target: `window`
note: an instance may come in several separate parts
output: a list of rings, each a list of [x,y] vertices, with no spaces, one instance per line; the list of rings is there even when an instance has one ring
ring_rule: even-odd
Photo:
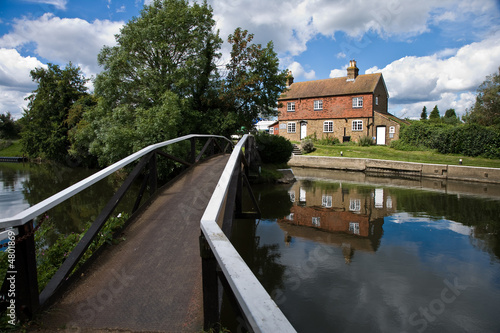
[[[294,213],[290,213],[287,217],[285,217],[287,220],[292,221],[294,220]]]
[[[352,100],[352,107],[355,108],[362,108],[363,106],[363,97],[354,97]]]
[[[322,206],[327,208],[331,208],[332,206],[332,196],[324,195],[322,195]]]
[[[325,121],[324,124],[324,132],[331,133],[333,132],[333,121]]]
[[[290,133],[296,133],[296,123],[294,122],[290,122],[288,123],[287,132]]]
[[[274,127],[270,127],[269,129],[269,133],[272,134],[274,134]]]
[[[362,131],[363,129],[363,121],[361,120],[353,120],[352,125],[352,131]]]
[[[349,210],[352,211],[361,211],[361,203],[360,199],[350,199],[350,203]]]
[[[378,107],[379,99],[377,95],[375,98],[375,105],[377,105]]]
[[[351,222],[349,224],[349,232],[353,234],[359,235],[360,234],[359,223]]]
[[[315,100],[314,103],[314,110],[322,110],[323,108],[323,101],[321,100]]]
[[[395,127],[394,126],[390,126],[389,129],[389,133],[390,133],[394,134],[395,132]]]
[[[295,110],[295,102],[288,102],[287,105],[287,111],[290,112],[294,112]]]
[[[289,192],[290,200],[291,202],[295,202],[296,198],[296,196],[295,191],[289,191],[288,194]]]
[[[320,227],[320,217],[312,217],[312,225],[316,227]]]

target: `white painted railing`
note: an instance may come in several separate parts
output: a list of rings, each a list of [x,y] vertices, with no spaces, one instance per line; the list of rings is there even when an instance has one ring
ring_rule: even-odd
[[[223,211],[225,199],[236,164],[240,162],[240,153],[249,135],[245,135],[235,147],[228,161],[201,220],[201,229],[244,314],[253,331],[270,333],[283,332],[292,333],[296,331],[246,264],[217,223],[218,217]]]

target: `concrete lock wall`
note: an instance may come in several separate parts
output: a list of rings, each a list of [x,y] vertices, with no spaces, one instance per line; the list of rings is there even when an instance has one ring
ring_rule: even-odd
[[[431,178],[471,181],[500,184],[500,168],[491,168],[464,166],[433,164],[370,159],[338,157],[314,156],[301,156],[293,155],[288,164],[289,166],[351,171],[376,172],[387,174],[408,174]]]

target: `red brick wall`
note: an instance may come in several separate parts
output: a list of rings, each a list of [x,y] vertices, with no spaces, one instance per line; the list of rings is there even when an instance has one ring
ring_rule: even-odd
[[[273,134],[275,135],[279,135],[279,123],[276,124],[272,126],[270,126],[270,128],[273,127]]]
[[[359,95],[335,96],[327,97],[280,101],[282,105],[279,109],[279,120],[292,120],[315,119],[355,118],[368,117],[373,117],[373,94],[361,94]],[[352,108],[352,97],[363,97],[363,108]],[[323,110],[319,111],[314,111],[314,100],[323,100]],[[295,111],[291,112],[287,111],[287,102],[295,102]]]

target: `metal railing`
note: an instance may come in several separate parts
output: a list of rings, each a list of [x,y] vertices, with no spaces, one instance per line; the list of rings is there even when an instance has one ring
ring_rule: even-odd
[[[256,147],[249,141],[254,138],[246,134],[234,148],[211,198],[201,220],[201,236],[204,294],[208,299],[204,299],[204,303],[213,302],[218,296],[211,297],[205,293],[206,287],[217,290],[217,273],[214,265],[210,264],[210,255],[203,255],[204,252],[211,251],[222,274],[218,276],[224,286],[226,282],[244,317],[250,331],[271,333],[280,332],[294,333],[296,331],[244,261],[219,225],[222,220],[232,219],[233,209],[226,209],[236,186],[240,188],[235,191],[241,191],[241,179],[240,175],[242,163],[245,167],[243,172],[248,173],[248,166],[251,162],[252,151]],[[210,306],[216,313],[220,304],[216,303]],[[204,243],[210,248],[203,252]],[[204,304],[206,318],[207,314],[207,304]],[[241,177],[246,180],[246,175]],[[244,154],[242,150],[245,146]]]
[[[204,155],[213,154],[217,148],[223,154],[233,143],[224,136],[192,134],[149,146],[123,159],[12,217],[0,219],[0,234],[1,240],[7,237],[16,246],[12,254],[14,264],[8,268],[7,275],[4,279],[0,293],[0,313],[9,305],[15,303],[16,313],[23,316],[32,317],[39,307],[47,302],[50,298],[71,273],[121,200],[133,183],[142,173],[146,173],[138,196],[132,209],[132,213],[139,208],[143,195],[148,185],[152,196],[157,189],[157,156],[162,156],[186,166],[194,164],[201,160]],[[38,288],[37,268],[34,237],[36,230],[34,223],[35,218],[117,171],[133,163],[140,160],[117,191],[109,201],[73,250],[67,257],[40,294]],[[191,149],[188,160],[173,156],[161,150],[165,147],[186,140],[191,140]],[[9,285],[7,277],[14,277],[16,284],[16,292],[14,298],[7,297]],[[207,139],[200,151],[196,149],[196,139]],[[227,141],[225,148],[216,140]]]

